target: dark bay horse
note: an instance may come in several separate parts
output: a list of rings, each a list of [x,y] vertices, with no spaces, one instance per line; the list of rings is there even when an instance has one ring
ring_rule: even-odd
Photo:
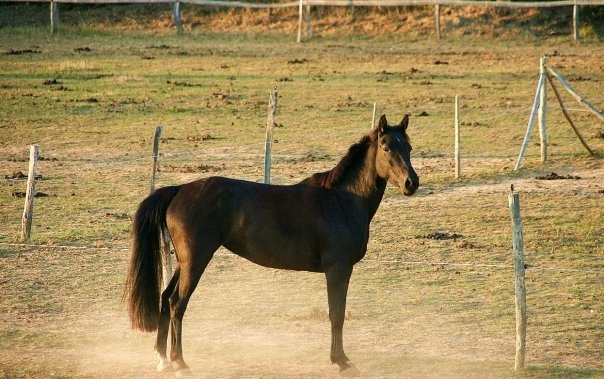
[[[411,164],[410,157],[411,148],[406,131],[409,119],[406,114],[399,125],[389,127],[385,115],[380,118],[378,127],[349,148],[348,152],[332,170],[315,174],[294,185],[268,185],[221,177],[211,177],[176,186],[161,187],[142,201],[135,215],[132,230],[132,252],[125,291],[132,328],[149,332],[157,330],[156,351],[160,359],[158,370],[174,369],[184,374],[189,372],[182,354],[182,320],[190,298],[215,251],[221,246],[259,265],[274,268],[325,273],[332,338],[330,358],[343,372],[356,370],[344,352],[342,335],[348,286],[354,265],[365,256],[369,235],[369,225],[380,204],[388,181],[399,188],[406,195],[413,195],[419,186],[419,179]],[[178,263],[169,285],[162,293],[161,233],[167,231],[170,235]],[[170,361],[166,358],[168,328],[172,328]]]

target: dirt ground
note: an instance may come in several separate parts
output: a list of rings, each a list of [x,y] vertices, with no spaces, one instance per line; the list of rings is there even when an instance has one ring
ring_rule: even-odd
[[[2,320],[4,333],[11,333],[9,346],[3,342],[2,377],[17,377],[172,377],[172,374],[155,374],[154,335],[130,331],[124,308],[119,302],[128,253],[125,249],[20,249],[3,249],[2,281],[3,296],[17,299]],[[317,378],[340,377],[329,361],[329,328],[323,275],[264,269],[220,249],[204,275],[185,317],[184,352],[196,378],[255,378]],[[352,280],[345,329],[345,347],[365,378],[490,378],[513,377],[514,343],[513,306],[508,298],[507,323],[494,330],[479,319],[466,322],[489,306],[488,300],[478,306],[467,308],[470,297],[459,301],[465,304],[465,317],[445,309],[459,306],[445,287],[426,287],[413,282],[416,275],[433,275],[434,265],[393,264],[392,259],[381,262],[376,250],[379,241],[387,241],[393,236],[378,229],[374,233],[366,261],[359,263]],[[455,203],[476,194],[504,193],[511,183],[526,196],[536,193],[566,192],[571,181],[573,191],[594,196],[604,190],[604,168],[557,173],[581,179],[544,180],[533,178],[517,179],[499,183],[443,189],[431,195],[408,198],[387,195],[374,223],[379,229],[394,212],[444,200]],[[442,266],[437,275],[467,277],[468,282],[501,279],[512,282],[510,272]],[[527,362],[549,362],[542,341],[533,341],[530,315]],[[601,351],[594,356],[572,357],[557,362],[579,367],[602,368]],[[411,261],[423,260],[421,248],[404,236],[398,247],[412,249],[403,260]],[[94,288],[84,298],[79,287]],[[576,376],[575,372],[562,372],[562,376]],[[381,275],[395,269],[398,275]],[[602,311],[601,301],[595,312]],[[9,324],[13,332],[6,331]]]

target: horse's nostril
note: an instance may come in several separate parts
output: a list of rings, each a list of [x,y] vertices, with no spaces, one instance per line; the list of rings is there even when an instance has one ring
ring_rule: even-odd
[[[405,188],[410,189],[413,185],[413,183],[410,178],[407,178],[405,184]]]

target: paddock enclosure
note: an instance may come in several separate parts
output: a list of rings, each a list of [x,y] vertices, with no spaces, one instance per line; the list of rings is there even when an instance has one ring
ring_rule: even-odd
[[[135,207],[148,194],[154,128],[163,125],[155,186],[161,187],[215,174],[262,182],[269,90],[278,87],[278,102],[273,133],[271,182],[289,184],[332,167],[371,126],[373,105],[394,124],[409,112],[413,165],[422,181],[414,197],[405,197],[390,185],[372,224],[367,256],[353,270],[344,331],[346,352],[366,378],[419,378],[600,377],[604,375],[603,281],[604,277],[604,124],[562,91],[569,112],[596,155],[587,154],[564,118],[552,92],[548,91],[548,161],[540,163],[538,131],[534,130],[520,170],[512,170],[524,137],[539,74],[539,60],[542,55],[579,93],[601,111],[604,107],[604,45],[597,41],[570,42],[567,36],[445,37],[399,34],[372,36],[358,34],[319,36],[300,44],[281,32],[240,34],[191,31],[183,35],[85,28],[66,29],[50,36],[45,25],[37,28],[0,28],[0,347],[0,377],[63,377],[171,377],[155,374],[154,335],[131,331],[121,298],[129,255],[129,230]],[[324,275],[261,268],[221,249],[212,260],[191,300],[184,321],[183,343],[189,365],[198,377],[320,378],[339,377],[328,357],[330,336]],[[520,196],[524,233],[528,319],[525,373],[514,373],[515,329],[511,227],[507,200],[511,183]],[[33,143],[41,149],[30,243],[19,242],[29,147]],[[454,171],[454,96],[460,95],[461,171],[457,180]]]

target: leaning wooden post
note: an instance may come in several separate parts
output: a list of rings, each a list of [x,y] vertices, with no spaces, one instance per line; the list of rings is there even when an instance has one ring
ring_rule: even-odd
[[[173,8],[173,12],[175,23],[177,27],[177,34],[182,34],[183,32],[183,28],[181,15],[180,8],[180,2],[175,0]]]
[[[526,346],[526,320],[527,322],[526,308],[525,268],[523,246],[522,223],[520,212],[519,195],[513,191],[513,184],[509,198],[509,206],[512,223],[513,243],[515,282],[515,302],[516,324],[516,342],[515,371],[524,370]]]
[[[604,112],[600,111],[594,107],[591,103],[581,97],[570,85],[554,68],[548,66],[547,69],[562,85],[578,102],[586,107],[591,112],[597,117],[604,122]]]
[[[523,156],[528,145],[529,140],[538,106],[540,99],[541,87],[544,85],[545,77],[544,75],[540,75],[539,81],[535,95],[534,101],[526,132],[520,152],[516,163],[514,169],[516,171],[519,169]]]
[[[152,166],[150,176],[150,192],[153,192],[155,188],[155,181],[157,166],[159,147],[160,139],[162,131],[162,126],[156,126],[154,136],[153,143],[153,147]]]
[[[592,156],[595,155],[582,136],[574,124],[568,113],[560,95],[551,77],[548,72],[547,78],[557,99],[559,103],[564,116],[579,139],[582,144],[585,148]]]
[[[539,127],[541,162],[544,163],[547,159],[547,124],[546,120],[547,108],[547,86],[545,83],[541,86],[538,118]],[[540,59],[540,77],[543,77],[547,75],[546,68],[547,61],[547,57],[545,56]]]
[[[269,98],[268,113],[265,146],[264,173],[264,183],[270,184],[271,157],[271,153],[273,138],[273,130],[275,122],[275,118],[277,103],[277,90],[275,86],[274,90],[269,93]]]
[[[32,145],[30,148],[30,156],[28,172],[27,188],[26,192],[23,216],[22,221],[21,242],[30,241],[31,228],[33,217],[33,209],[35,193],[35,180],[38,157],[39,157],[39,149],[38,145]]]
[[[50,20],[51,26],[50,33],[52,34],[56,31],[57,27],[58,19],[58,10],[57,3],[51,0],[50,5]]]
[[[459,95],[456,95],[455,98],[455,177],[457,180],[460,176],[460,133],[459,110]]]

